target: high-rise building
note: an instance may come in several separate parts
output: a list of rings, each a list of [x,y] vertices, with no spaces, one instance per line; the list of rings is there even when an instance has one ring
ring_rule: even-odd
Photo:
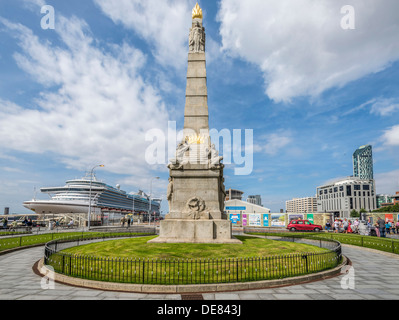
[[[286,212],[289,213],[313,213],[317,212],[317,198],[315,197],[307,197],[303,198],[295,198],[291,200],[286,201]]]
[[[362,179],[366,180],[370,180],[374,179],[373,176],[373,167],[372,146],[370,145],[365,145],[356,150],[353,155],[353,176]]]
[[[247,199],[247,202],[250,203],[260,206],[262,206],[262,202],[261,197],[260,195],[249,195]]]

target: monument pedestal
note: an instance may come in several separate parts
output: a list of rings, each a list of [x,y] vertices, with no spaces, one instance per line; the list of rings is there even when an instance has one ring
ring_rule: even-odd
[[[159,237],[149,241],[148,243],[212,243],[219,244],[217,243],[230,244],[241,244],[242,242],[232,237],[232,227],[230,221],[224,220],[203,220],[172,219],[161,221],[160,233]]]

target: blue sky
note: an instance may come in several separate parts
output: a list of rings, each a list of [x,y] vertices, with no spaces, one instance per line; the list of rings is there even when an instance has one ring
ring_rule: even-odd
[[[199,2],[204,12],[204,24],[207,36],[207,68],[208,100],[211,129],[253,129],[253,170],[250,175],[240,176],[234,174],[235,165],[227,165],[225,171],[226,187],[245,191],[244,198],[252,194],[261,194],[264,205],[274,211],[285,208],[285,201],[294,197],[314,196],[318,186],[331,179],[352,175],[352,154],[360,145],[373,144],[377,193],[393,193],[399,190],[399,6],[397,0],[301,1],[221,0]],[[154,195],[165,198],[168,175],[166,165],[150,165],[145,160],[144,154],[150,144],[145,138],[147,132],[155,128],[166,131],[169,121],[176,121],[178,130],[183,128],[187,59],[187,41],[194,1],[183,0],[155,1],[125,0],[121,1],[95,0],[80,1],[2,0],[0,6],[0,209],[8,206],[15,213],[28,212],[21,203],[34,197],[34,188],[63,185],[67,179],[78,178],[95,165],[102,163],[105,167],[97,170],[97,177],[111,185],[120,184],[128,193],[140,189],[149,192],[151,177],[160,176],[160,180],[153,183]],[[42,5],[52,5],[55,11],[55,29],[41,29]],[[355,29],[344,30],[340,25],[344,16],[340,8],[349,4],[354,8]],[[168,209],[164,199],[162,209],[165,214]],[[37,191],[37,198],[48,198]]]

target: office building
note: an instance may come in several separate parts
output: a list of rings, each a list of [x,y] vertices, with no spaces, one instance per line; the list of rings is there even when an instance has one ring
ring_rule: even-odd
[[[394,204],[393,201],[393,196],[390,195],[378,194],[376,196],[377,209],[378,208],[389,206]]]
[[[244,193],[245,192],[233,189],[229,188],[231,189],[226,190],[226,201],[231,200],[242,200],[242,196]]]
[[[373,166],[372,147],[371,145],[367,145],[361,147],[354,152],[353,157],[353,176],[362,179],[366,180],[370,180],[374,179],[373,174]]]
[[[262,202],[261,197],[260,195],[249,195],[247,199],[247,202],[253,204],[260,206],[262,206]]]
[[[317,210],[321,213],[331,213],[338,217],[346,218],[350,217],[350,213],[353,209],[359,212],[362,208],[369,213],[377,208],[374,180],[370,179],[368,180],[357,177],[349,177],[321,186],[317,188]]]
[[[315,197],[307,197],[303,198],[295,198],[291,200],[286,201],[286,212],[289,213],[313,213],[317,212],[317,198]]]

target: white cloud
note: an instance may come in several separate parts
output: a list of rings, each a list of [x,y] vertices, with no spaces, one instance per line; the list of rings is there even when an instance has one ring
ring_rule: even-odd
[[[32,153],[52,153],[70,167],[83,170],[99,163],[105,163],[107,171],[123,174],[134,174],[145,177],[151,169],[145,161],[144,156],[148,144],[145,140],[145,133],[152,128],[166,129],[168,118],[167,111],[156,89],[144,81],[141,73],[146,65],[146,58],[142,52],[127,44],[100,47],[99,42],[91,37],[89,28],[85,22],[74,17],[67,19],[58,13],[56,31],[62,42],[62,48],[55,46],[33,34],[31,30],[20,24],[15,24],[4,19],[0,20],[17,39],[21,50],[14,55],[19,67],[32,76],[34,80],[43,85],[43,90],[29,108],[24,108],[8,101],[0,100],[0,143],[1,149],[15,150]]]
[[[399,104],[396,99],[380,99],[373,103],[373,104],[371,108],[371,112],[372,114],[376,114],[382,116],[389,116],[393,113],[399,110]]]
[[[273,156],[277,154],[279,152],[286,146],[292,142],[291,134],[287,133],[273,133],[268,135],[267,135],[260,138],[261,143],[260,141],[255,145],[253,147],[254,152],[263,152],[269,155]]]
[[[322,1],[316,0],[251,0],[247,1],[235,0],[222,0],[218,18],[221,23],[220,33],[223,41],[223,49],[230,54],[258,65],[264,74],[267,96],[276,101],[288,101],[297,96],[316,96],[328,89],[343,86],[349,82],[382,70],[399,58],[399,2],[395,0],[353,0],[349,3],[355,8],[356,30],[342,30],[340,21],[344,16],[341,12],[341,8],[348,3],[343,1],[329,0]]]
[[[399,191],[399,170],[394,170],[394,171],[376,174],[375,176],[376,186],[376,192],[380,194],[393,194],[397,191]]]
[[[382,137],[382,139],[384,143],[385,146],[399,146],[399,125],[396,125],[386,130]]]
[[[188,36],[191,25],[191,11],[194,4],[188,0],[169,0],[165,1],[153,0],[120,0],[117,2],[109,0],[95,0],[95,2],[108,17],[115,23],[119,23],[129,29],[133,30],[147,42],[152,50],[153,54],[159,63],[166,66],[170,66],[178,68],[183,68],[187,59],[188,45]]]

